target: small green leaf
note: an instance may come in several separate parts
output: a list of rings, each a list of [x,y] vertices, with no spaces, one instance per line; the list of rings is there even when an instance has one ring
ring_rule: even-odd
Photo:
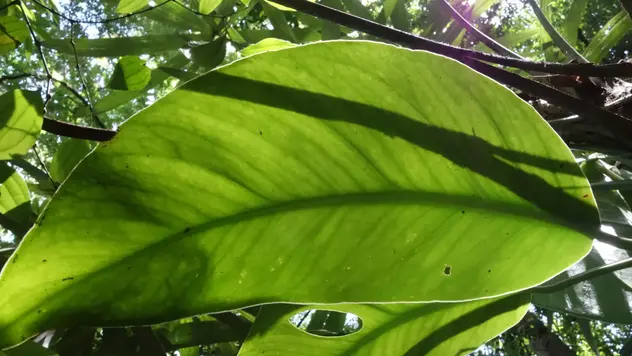
[[[336,356],[341,355],[457,355],[466,354],[478,348],[481,344],[499,334],[521,320],[529,307],[529,296],[515,295],[507,297],[470,302],[453,303],[405,304],[369,305],[353,304],[342,304],[321,306],[271,305],[264,305],[255,322],[249,336],[239,353],[243,356],[268,355]],[[293,315],[317,307],[323,307],[330,310],[355,314],[362,320],[362,327],[359,332],[335,338],[315,337],[295,327],[288,321]]]
[[[223,62],[226,54],[226,41],[225,37],[219,37],[210,42],[191,49],[191,60],[196,64],[202,67],[210,69],[215,68]]]
[[[607,56],[609,52],[632,28],[632,19],[628,13],[624,10],[621,10],[620,12],[607,22],[593,38],[585,50],[584,55],[590,62],[599,62]]]
[[[14,16],[0,16],[0,55],[9,52],[17,47],[28,38],[29,34],[28,28],[22,20]]]
[[[390,17],[393,25],[395,28],[406,32],[410,32],[411,28],[409,16],[408,12],[406,8],[406,0],[398,0],[395,5]]]
[[[121,57],[129,55],[152,54],[180,49],[188,46],[190,40],[203,39],[203,36],[199,36],[187,34],[188,35],[153,35],[133,37],[106,38],[92,39],[75,39],[75,45],[78,56],[103,57]],[[42,42],[43,46],[56,50],[62,53],[73,54],[73,49],[69,39],[55,39]]]
[[[91,148],[90,144],[88,141],[77,139],[68,139],[59,146],[51,162],[49,172],[54,181],[59,182],[63,182],[78,163],[90,152]]]
[[[243,56],[248,56],[259,53],[273,50],[277,50],[296,46],[297,45],[288,41],[282,40],[275,38],[267,38],[262,40],[255,44],[249,46],[245,48],[241,52]]]
[[[145,65],[145,61],[135,56],[124,56],[117,63],[109,83],[110,88],[118,90],[133,90],[131,91],[141,90],[147,86],[151,78],[151,70]]]
[[[40,96],[38,92],[19,90],[14,90],[0,95],[0,160],[10,160],[14,156],[21,156],[25,154],[30,150],[41,130],[43,119],[43,104]]]
[[[588,3],[588,0],[573,0],[563,25],[566,37],[571,44],[575,46],[577,44],[578,36],[578,30],[581,24],[586,7]]]
[[[207,15],[214,11],[222,2],[222,0],[199,0],[199,12],[205,15]]]
[[[25,234],[30,227],[33,216],[30,204],[30,197],[28,188],[22,177],[4,162],[0,162],[0,225],[5,228],[13,232],[16,236],[21,237]]]
[[[174,27],[184,31],[197,30],[206,36],[211,36],[212,32],[213,32],[211,26],[202,17],[195,14],[186,8],[172,1],[169,2],[156,7],[150,11],[144,12],[142,16],[155,20]]]
[[[149,6],[149,0],[120,0],[120,1],[115,11],[120,14],[125,14],[134,13],[144,9]]]
[[[260,4],[261,4],[265,14],[270,21],[273,27],[273,32],[275,36],[295,43],[298,42],[296,37],[292,29],[289,25],[287,20],[283,12],[276,7],[271,5],[271,3],[265,0],[260,0]]]
[[[357,16],[370,20],[375,20],[370,11],[362,4],[360,0],[342,0],[343,4],[348,11]]]
[[[172,76],[162,69],[162,68],[166,67],[179,69],[191,62],[182,53],[178,52],[178,54],[165,63],[163,66],[151,71],[151,78],[148,85],[141,91],[115,91],[109,95],[97,101],[94,105],[94,108],[97,115],[115,109],[140,96],[148,90],[159,86]],[[80,117],[82,116],[90,116],[90,109],[84,106],[81,106],[76,110],[75,115]]]

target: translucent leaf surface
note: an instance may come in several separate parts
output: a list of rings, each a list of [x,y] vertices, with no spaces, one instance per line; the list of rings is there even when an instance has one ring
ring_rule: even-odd
[[[34,92],[21,90],[14,90],[0,95],[0,160],[8,160],[15,156],[20,156],[26,154],[34,144],[41,130],[43,119],[43,104],[38,92]]]

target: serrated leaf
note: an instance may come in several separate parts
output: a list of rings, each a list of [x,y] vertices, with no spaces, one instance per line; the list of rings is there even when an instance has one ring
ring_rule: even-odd
[[[120,14],[125,14],[134,13],[144,9],[149,6],[149,0],[120,0],[120,1],[115,11]]]
[[[122,90],[133,90],[131,91],[141,90],[147,86],[151,78],[151,70],[145,65],[145,61],[135,56],[124,56],[117,63],[108,85],[111,89]]]
[[[41,130],[43,119],[43,104],[41,98],[37,92],[21,90],[14,90],[0,95],[0,160],[10,160],[14,156],[22,156],[28,152],[35,142]]]
[[[413,51],[379,43],[334,41],[269,52],[246,58],[192,80],[124,122],[115,138],[92,151],[66,180],[0,274],[0,347],[11,345],[39,331],[79,325],[140,325],[264,303],[355,303],[457,301],[496,296],[540,284],[584,256],[593,244],[589,235],[599,226],[599,216],[587,181],[566,145],[533,108],[496,82],[451,59],[423,51]]]
[[[14,233],[18,237],[22,237],[31,225],[33,214],[30,205],[30,198],[28,188],[22,177],[4,162],[0,162],[0,225]]]
[[[621,10],[618,14],[608,21],[594,37],[584,51],[584,55],[590,62],[599,62],[606,57],[611,49],[616,46],[619,42],[632,28],[632,19],[628,13],[624,10]]]
[[[195,47],[191,49],[191,60],[199,66],[211,69],[216,67],[222,63],[226,54],[226,39],[223,37],[218,37],[212,41],[202,45]]]
[[[121,57],[129,55],[152,54],[180,49],[188,46],[189,41],[203,37],[192,35],[149,35],[147,36],[110,38],[88,39],[75,39],[75,45],[78,56],[101,57]],[[54,40],[43,41],[42,45],[49,48],[54,49],[62,53],[73,54],[73,49],[69,39],[52,39]]]
[[[0,55],[11,51],[20,46],[20,44],[28,38],[29,32],[25,23],[21,20],[14,16],[0,16]]]
[[[253,326],[250,335],[240,350],[241,356],[266,355],[278,356],[285,355],[319,356],[324,355],[336,356],[341,355],[461,355],[475,350],[483,343],[517,323],[525,314],[529,305],[529,297],[522,295],[479,301],[459,303],[404,304],[374,305],[343,304],[322,306],[264,305]],[[355,314],[362,319],[362,327],[359,332],[341,337],[315,337],[294,327],[288,320],[297,313],[308,310],[314,307]]]
[[[241,52],[243,56],[248,56],[263,52],[282,49],[296,46],[296,44],[291,43],[291,42],[274,38],[267,38],[262,40],[255,44],[249,46],[245,48]]]
[[[51,162],[49,172],[54,181],[59,182],[63,182],[78,163],[90,152],[91,148],[90,144],[88,141],[77,139],[68,139],[59,146]]]

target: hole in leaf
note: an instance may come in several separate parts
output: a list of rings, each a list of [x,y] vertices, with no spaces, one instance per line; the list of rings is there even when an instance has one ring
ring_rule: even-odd
[[[328,310],[311,309],[293,315],[289,320],[290,323],[300,330],[312,335],[324,337],[337,337],[349,335],[357,332],[363,327],[362,319],[355,314]]]

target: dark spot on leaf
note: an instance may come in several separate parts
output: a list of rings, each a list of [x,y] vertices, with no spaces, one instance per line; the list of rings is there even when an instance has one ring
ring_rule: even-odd
[[[62,279],[62,283],[63,281],[74,280],[74,277],[70,277]]]
[[[18,256],[19,255],[15,254],[13,259],[13,263],[15,263],[17,261],[18,257]]]
[[[491,269],[490,270],[489,268],[488,273],[491,273]]]
[[[259,131],[260,135],[263,135],[262,131]]]
[[[583,197],[583,198],[587,198],[590,196],[588,194],[584,194]]]
[[[129,168],[129,166],[127,165],[125,165],[125,168]]]
[[[451,275],[451,266],[447,265],[446,264],[443,271],[444,275],[449,276]]]
[[[189,233],[191,229],[192,228],[188,227],[184,229],[184,233]]]
[[[465,211],[461,211],[462,214],[465,214]]]
[[[42,311],[43,310],[38,310],[37,312],[39,315]]]
[[[130,265],[127,269],[127,270],[131,270],[132,267]]]
[[[41,261],[44,263],[48,261],[45,259]]]

